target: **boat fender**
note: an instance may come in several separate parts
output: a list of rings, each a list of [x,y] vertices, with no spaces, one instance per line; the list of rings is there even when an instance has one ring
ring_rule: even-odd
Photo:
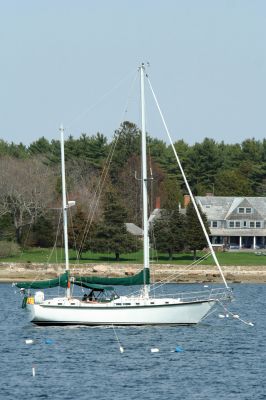
[[[45,340],[45,344],[49,344],[49,345],[54,343],[53,339],[48,339],[50,338],[46,339]]]
[[[159,348],[151,348],[151,353],[158,353],[159,352]]]
[[[37,291],[35,294],[34,299],[34,303],[37,304],[41,304],[44,300],[44,292],[40,291]]]
[[[22,309],[26,308],[26,307],[28,296],[24,296],[22,302],[22,307],[21,305]]]

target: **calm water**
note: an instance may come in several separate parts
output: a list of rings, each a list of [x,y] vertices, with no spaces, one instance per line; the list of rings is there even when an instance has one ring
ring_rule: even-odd
[[[0,399],[8,400],[29,398],[34,399],[101,399],[130,400],[142,398],[146,400],[179,399],[257,400],[266,399],[265,378],[266,309],[265,301],[266,285],[233,285],[237,300],[228,307],[239,315],[244,319],[254,322],[254,327],[245,325],[237,320],[229,318],[222,319],[217,316],[223,311],[218,309],[204,323],[195,327],[172,327],[116,328],[115,332],[126,352],[121,355],[113,328],[65,327],[37,327],[27,322],[25,311],[21,309],[21,298],[9,284],[0,284],[1,310],[0,341],[1,346],[0,379]],[[173,352],[178,345],[185,350],[181,353]],[[150,348],[159,347],[160,353],[151,353]],[[31,345],[25,344],[25,339],[33,339],[35,343]],[[32,365],[35,365],[36,377],[32,375]],[[53,342],[48,345],[47,339]],[[192,289],[199,289],[196,285]]]

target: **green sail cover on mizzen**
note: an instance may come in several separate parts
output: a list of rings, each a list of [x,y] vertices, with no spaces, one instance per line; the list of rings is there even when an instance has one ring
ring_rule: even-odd
[[[16,283],[17,288],[32,289],[42,289],[51,288],[59,286],[65,288],[67,287],[68,277],[68,272],[65,272],[58,277],[53,279],[40,281],[31,281]]]
[[[74,284],[76,284],[80,286],[87,284],[110,285],[114,286],[115,285],[131,286],[136,285],[143,285],[144,283],[149,284],[150,282],[150,273],[149,269],[143,269],[138,273],[134,275],[125,277],[105,277],[89,276],[85,276],[75,277]]]

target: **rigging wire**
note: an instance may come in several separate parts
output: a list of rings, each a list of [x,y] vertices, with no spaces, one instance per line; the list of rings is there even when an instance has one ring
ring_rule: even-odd
[[[238,320],[243,323],[250,326],[255,326],[253,325],[255,324],[250,321],[246,321],[243,319],[237,314],[235,314],[227,309],[223,303],[219,300],[218,301],[219,303],[227,314],[232,316],[234,319]]]
[[[108,97],[116,90],[122,85],[122,83],[130,77],[132,76],[133,72],[134,71],[130,71],[130,73],[129,73],[116,84],[115,83],[114,87],[109,90],[105,93],[94,103],[90,106],[88,107],[82,112],[77,115],[71,120],[70,121],[67,126],[67,129],[70,130],[70,129],[74,123],[82,118],[97,106],[102,103],[103,100]],[[135,69],[134,72],[135,74]]]
[[[70,224],[69,228],[71,229],[73,237],[74,247],[76,254],[76,258],[78,261],[79,264],[78,252],[77,245],[77,239],[74,229],[73,215],[70,207],[69,209],[70,220]],[[68,193],[67,195],[67,200],[68,198]]]
[[[54,250],[55,251],[56,257],[56,262],[57,260],[57,252],[55,250],[57,246],[58,238],[60,232],[60,228],[62,216],[62,209],[60,209],[60,212],[58,220],[57,229],[56,233],[55,242],[50,254],[50,255],[47,260],[47,263],[49,263],[53,254]]]
[[[46,261],[46,265],[48,265],[50,261],[54,251],[56,248],[58,234],[60,230],[61,220],[62,213],[62,209],[60,209],[60,213],[58,222],[56,235],[55,242],[49,256],[48,257]],[[32,281],[33,282],[37,281],[42,277],[42,273],[40,271],[39,274],[36,275]],[[57,262],[57,254],[55,251],[56,257],[56,264]]]
[[[106,160],[100,177],[99,182],[93,196],[92,203],[85,226],[79,249],[79,258],[81,253],[81,252],[88,235],[90,229],[94,218],[95,213],[98,207],[99,202],[104,186],[110,167],[116,147],[119,139],[119,135],[116,135],[115,140],[112,142],[110,150]],[[137,72],[135,72],[135,75],[131,85],[124,109],[122,120],[127,112],[130,95],[137,78]]]
[[[155,291],[159,289],[164,287],[164,286],[172,281],[172,282],[176,281],[177,277],[186,273],[185,271],[180,271],[173,273],[166,278],[159,281],[151,285],[151,291]],[[184,267],[185,270],[187,271],[198,265],[203,261],[207,259],[211,254],[212,253],[207,253],[207,254],[203,256],[197,260],[194,261],[190,264]],[[139,292],[137,291],[135,291],[130,294],[133,296],[137,293]]]
[[[177,277],[185,274],[185,272],[181,272],[179,271],[172,274],[166,278],[161,280],[162,281],[157,282],[152,285],[152,290],[156,290],[170,281],[172,281],[176,279]],[[211,254],[212,253],[207,253],[207,254],[201,257],[200,259],[196,260],[192,263],[187,266],[186,266],[183,268],[187,271],[198,265],[203,261],[207,259]]]
[[[178,156],[174,145],[169,131],[160,107],[156,96],[150,81],[148,75],[146,75],[152,94],[162,120],[165,129],[169,139],[170,143],[175,155],[179,168],[185,183],[195,210],[197,214],[199,221],[201,225],[207,241],[209,247],[213,258],[220,273],[224,283],[226,289],[230,290],[227,283],[224,275],[217,258],[212,246],[207,232],[203,222],[197,205],[189,184],[185,175],[182,165]]]
[[[123,346],[122,346],[117,334],[113,323],[112,325],[113,331],[115,335],[115,337],[119,346],[120,353],[123,353],[124,351],[124,350]]]

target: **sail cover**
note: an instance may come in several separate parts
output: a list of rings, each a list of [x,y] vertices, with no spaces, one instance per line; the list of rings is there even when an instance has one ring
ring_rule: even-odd
[[[82,286],[82,284],[88,284],[109,285],[113,286],[116,285],[129,286],[138,285],[149,284],[150,282],[150,272],[148,268],[142,270],[138,273],[134,275],[130,276],[122,277],[108,277],[86,276],[80,276],[75,277],[74,281],[74,285],[75,284]]]
[[[67,287],[68,277],[68,273],[66,272],[62,274],[57,278],[51,279],[50,280],[34,281],[29,281],[16,283],[17,288],[32,289],[44,289],[51,288],[59,286],[65,288]]]
[[[150,273],[149,269],[144,269],[135,275],[123,277],[108,277],[86,276],[76,276],[72,281],[71,277],[71,282],[77,285],[86,287],[90,287],[90,285],[112,285],[110,286],[118,285],[127,286],[149,284],[150,282]],[[59,286],[65,288],[67,287],[68,277],[69,276],[68,272],[63,273],[57,278],[48,280],[36,281],[28,281],[16,283],[17,288],[32,289],[44,289],[51,288]]]

